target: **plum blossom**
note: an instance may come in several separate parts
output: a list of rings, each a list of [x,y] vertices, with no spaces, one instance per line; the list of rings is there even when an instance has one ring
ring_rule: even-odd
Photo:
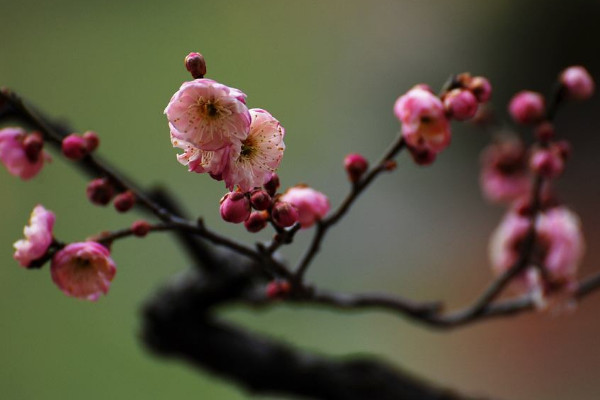
[[[214,151],[246,139],[250,124],[250,115],[245,103],[245,94],[239,90],[232,88],[209,79],[197,79],[184,83],[171,99],[165,110],[172,131],[178,132],[177,138],[191,144],[195,147],[204,151]]]
[[[110,253],[107,248],[96,242],[88,241],[69,244],[54,255],[51,266],[51,275],[54,282],[66,295],[95,302],[102,294],[106,294],[116,273],[116,267],[114,262],[110,257]]]
[[[19,263],[22,267],[29,267],[31,262],[44,256],[53,241],[53,228],[55,220],[55,214],[47,210],[41,205],[37,205],[33,210],[30,216],[29,223],[24,229],[25,239],[21,239],[14,243],[15,251],[13,256]]]
[[[424,149],[437,154],[449,145],[451,137],[449,123],[445,113],[444,105],[440,99],[422,85],[417,85],[397,100],[394,106],[394,112],[396,116],[402,123],[402,134],[409,147],[416,149]]]
[[[588,99],[593,95],[595,88],[595,84],[593,79],[587,70],[581,66],[571,66],[563,71],[560,76],[559,80],[563,87],[564,92],[567,98],[577,100],[584,100]]]
[[[8,127],[0,130],[0,162],[5,165],[10,174],[17,176],[24,180],[32,178],[39,173],[46,161],[50,161],[50,157],[46,152],[42,150],[43,142],[40,137],[39,143],[33,151],[27,148],[26,143],[26,138],[36,134],[27,135],[23,129],[16,127]]]
[[[537,218],[535,247],[531,253],[530,265],[525,272],[516,281],[512,287],[520,291],[527,290],[540,290],[539,286],[545,283],[555,288],[570,288],[574,284],[578,267],[582,258],[585,247],[584,240],[579,219],[575,213],[563,206],[558,206],[546,210],[540,213]],[[511,268],[519,259],[521,249],[530,227],[530,217],[510,210],[492,236],[490,243],[490,257],[493,270],[498,275],[502,274]],[[536,278],[536,274],[531,272],[536,267],[542,268],[545,274],[546,282],[541,282],[541,277]]]
[[[480,177],[480,183],[482,190],[484,196],[489,200],[496,203],[510,203],[528,192],[530,185],[530,178],[528,174],[527,161],[527,152],[522,142],[515,138],[503,138],[488,146],[483,152],[481,158],[482,167]]]
[[[231,146],[227,146],[214,151],[210,151],[202,150],[190,143],[180,138],[180,134],[172,128],[171,131],[171,141],[173,146],[184,150],[184,153],[178,154],[177,158],[180,163],[187,166],[190,172],[203,173],[208,173],[217,180],[221,180],[221,176],[227,164],[230,152]]]
[[[280,200],[291,204],[298,210],[298,220],[302,228],[307,228],[313,225],[316,221],[321,219],[329,212],[330,206],[327,196],[322,193],[304,185],[298,185],[288,189],[280,198]]]
[[[251,109],[250,113],[252,120],[247,138],[240,143],[232,146],[228,164],[224,170],[223,177],[228,189],[232,190],[236,185],[244,192],[263,185],[271,178],[273,173],[279,167],[285,148],[284,140],[285,130],[277,120],[265,110],[259,109]]]

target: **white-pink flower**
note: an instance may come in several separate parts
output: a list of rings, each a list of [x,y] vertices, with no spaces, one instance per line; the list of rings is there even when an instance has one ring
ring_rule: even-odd
[[[232,190],[236,185],[244,192],[263,185],[270,178],[281,162],[285,148],[284,139],[285,131],[277,119],[265,110],[259,109],[251,109],[250,114],[252,118],[248,137],[239,144],[234,144],[231,149],[229,162],[223,173],[223,178],[228,189]]]
[[[49,155],[40,148],[28,155],[25,146],[24,142],[27,135],[23,129],[16,127],[9,127],[0,130],[0,160],[11,174],[19,177],[25,181],[37,175],[42,168],[45,161],[50,161]]]
[[[19,263],[22,267],[29,267],[31,262],[44,256],[53,241],[53,228],[55,220],[55,214],[47,210],[41,205],[37,205],[33,210],[30,216],[29,223],[24,229],[25,239],[21,239],[14,243],[15,251],[13,256]]]
[[[579,219],[576,214],[565,207],[559,206],[551,208],[540,213],[537,218],[535,247],[531,253],[530,264],[526,273],[521,275],[514,286],[520,290],[537,290],[538,288],[531,286],[541,284],[531,277],[536,276],[529,271],[537,267],[543,268],[546,273],[546,284],[552,285],[556,288],[566,287],[575,282],[576,274],[584,252],[585,246],[584,240]],[[490,243],[490,257],[493,270],[498,275],[502,274],[511,268],[519,258],[522,247],[530,227],[530,218],[510,210],[492,236]]]
[[[413,148],[438,153],[444,149],[449,145],[451,137],[449,122],[445,114],[445,110],[442,101],[430,91],[426,89],[423,85],[417,85],[397,100],[394,106],[394,112],[396,116],[402,123],[402,135],[408,145]]]
[[[108,292],[111,282],[116,273],[116,267],[114,262],[110,257],[109,249],[96,242],[88,241],[69,244],[54,255],[51,266],[51,275],[54,282],[66,295],[95,302],[102,295]]]
[[[172,128],[178,132],[179,139],[183,140],[204,151],[210,151],[217,150],[243,140],[247,137],[250,124],[250,115],[245,103],[245,94],[239,90],[232,88],[209,79],[197,79],[184,83],[181,87],[173,96],[165,109],[165,113]]]
[[[231,146],[227,146],[217,150],[211,151],[202,150],[183,139],[179,138],[180,134],[172,128],[171,133],[171,141],[173,146],[184,150],[184,153],[178,154],[177,158],[180,163],[187,166],[190,172],[203,173],[208,173],[213,177],[220,180],[224,169],[229,161],[229,157]]]
[[[329,212],[330,208],[329,200],[326,195],[307,186],[301,185],[297,185],[286,190],[286,191],[280,198],[280,200],[292,204],[298,211],[298,219],[302,228],[307,228],[313,225],[318,220],[322,219]]]

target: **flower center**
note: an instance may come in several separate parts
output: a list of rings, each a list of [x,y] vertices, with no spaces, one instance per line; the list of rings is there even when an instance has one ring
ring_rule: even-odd
[[[214,120],[218,119],[222,116],[223,112],[223,108],[218,99],[207,99],[202,97],[198,99],[196,106],[199,114],[203,117]]]
[[[241,147],[240,158],[249,159],[253,156],[252,155],[256,152],[256,148],[250,143],[243,142]]]

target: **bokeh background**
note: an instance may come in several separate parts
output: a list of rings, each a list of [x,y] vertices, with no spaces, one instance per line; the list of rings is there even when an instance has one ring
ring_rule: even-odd
[[[280,171],[284,186],[304,182],[325,191],[336,205],[348,190],[340,160],[349,152],[359,151],[371,159],[376,159],[399,128],[390,108],[397,97],[419,81],[439,87],[450,74],[467,71],[489,77],[495,89],[493,99],[500,116],[505,117],[505,104],[513,93],[524,88],[548,93],[559,71],[570,64],[583,64],[600,80],[600,8],[597,1],[247,1],[0,1],[0,85],[10,86],[50,114],[67,120],[77,131],[95,130],[102,136],[101,154],[146,186],[161,183],[179,195],[194,215],[203,215],[209,226],[249,242],[256,241],[239,226],[226,225],[218,216],[218,200],[226,189],[206,176],[190,174],[176,162],[162,109],[187,76],[182,59],[190,51],[203,51],[208,63],[208,76],[245,91],[249,106],[268,109],[287,128],[287,149]],[[148,354],[138,341],[140,304],[164,281],[187,266],[187,260],[171,238],[159,235],[119,242],[112,251],[119,271],[108,296],[93,304],[65,297],[51,282],[48,270],[24,271],[12,258],[11,243],[17,240],[33,206],[39,202],[57,213],[56,234],[61,240],[76,241],[101,230],[125,227],[140,214],[117,215],[111,208],[95,208],[84,199],[85,180],[66,162],[58,157],[34,181],[23,183],[1,169],[0,294],[0,397],[4,399],[245,399],[251,396],[224,380]],[[478,324],[450,332],[436,332],[385,313],[344,313],[312,308],[277,307],[261,312],[241,308],[226,310],[227,318],[312,351],[338,356],[363,353],[381,357],[422,377],[467,392],[517,400],[596,399],[600,397],[599,295],[593,295],[572,315],[531,314]],[[381,290],[420,299],[445,299],[451,307],[469,303],[491,279],[486,252],[488,237],[504,211],[483,202],[478,189],[478,155],[490,134],[465,124],[455,124],[452,145],[431,168],[418,168],[403,153],[397,171],[380,179],[330,235],[308,278],[323,287],[345,291]],[[571,139],[576,154],[559,184],[563,198],[582,218],[589,247],[581,275],[600,269],[600,179],[598,97],[587,103],[565,105],[555,122],[561,136]],[[311,233],[303,231],[294,247],[284,251],[289,260],[296,260]]]

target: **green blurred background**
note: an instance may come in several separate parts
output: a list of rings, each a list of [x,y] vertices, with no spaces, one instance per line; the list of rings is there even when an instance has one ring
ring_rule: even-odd
[[[358,151],[375,160],[399,128],[390,108],[397,97],[419,81],[439,87],[449,74],[466,71],[487,76],[494,86],[494,102],[502,116],[509,97],[523,87],[548,93],[560,69],[571,64],[584,64],[600,80],[599,24],[600,8],[597,1],[186,1],[0,1],[0,84],[14,89],[50,114],[68,120],[77,131],[95,130],[102,136],[101,154],[148,187],[161,182],[180,196],[195,215],[204,215],[209,226],[249,242],[268,235],[249,236],[242,228],[221,222],[216,208],[225,187],[205,176],[190,174],[176,162],[162,109],[187,76],[182,59],[189,51],[201,51],[207,59],[209,77],[245,91],[249,106],[268,109],[287,128],[286,153],[279,173],[285,186],[303,181],[326,192],[336,205],[348,190],[340,163],[346,153]],[[24,183],[0,170],[3,212],[0,221],[0,399],[243,399],[251,397],[226,381],[192,370],[182,363],[154,358],[138,342],[140,304],[164,281],[187,266],[187,261],[172,239],[159,235],[119,242],[112,251],[119,270],[109,295],[92,304],[65,297],[51,282],[48,269],[26,272],[12,258],[11,243],[18,239],[32,207],[39,202],[57,213],[56,234],[61,240],[76,241],[101,230],[122,228],[141,215],[118,215],[110,208],[93,207],[83,197],[86,181],[58,156],[34,181]],[[230,319],[313,351],[334,355],[365,353],[379,356],[431,380],[468,392],[522,400],[596,399],[600,397],[599,295],[594,295],[572,315],[529,314],[515,318],[487,322],[450,332],[434,332],[392,315],[377,312],[351,314],[318,309],[281,307],[259,312],[242,308],[226,311]],[[379,180],[328,238],[308,277],[323,287],[347,291],[386,291],[420,299],[445,299],[452,307],[467,304],[491,279],[487,261],[487,239],[504,211],[482,201],[477,184],[479,153],[490,135],[465,124],[455,125],[452,145],[431,168],[416,168],[403,153],[396,172]],[[564,199],[581,215],[589,244],[582,275],[600,268],[600,215],[598,95],[593,101],[562,108],[556,122],[560,135],[572,140],[576,153],[559,185]],[[285,255],[295,261],[311,234],[305,231]]]

